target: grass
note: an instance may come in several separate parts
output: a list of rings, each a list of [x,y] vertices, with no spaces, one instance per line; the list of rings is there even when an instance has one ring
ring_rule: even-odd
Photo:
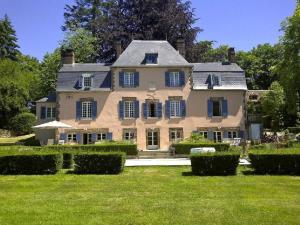
[[[18,142],[22,142],[23,141],[34,136],[34,134],[28,134],[30,135],[26,135],[14,137],[4,138],[0,138],[0,144],[14,144]]]
[[[294,176],[264,176],[242,175],[241,170],[245,167],[240,167],[237,176],[217,177],[199,177],[190,175],[190,167],[137,167],[135,168],[126,168],[122,175],[76,175],[61,173],[55,175],[33,176],[0,176],[0,224],[7,225],[26,225],[30,224],[39,225],[57,224],[70,225],[90,225],[103,224],[124,225],[128,224],[134,225],[151,224],[155,225],[216,224],[228,225],[239,224],[273,224],[300,224],[300,177]]]

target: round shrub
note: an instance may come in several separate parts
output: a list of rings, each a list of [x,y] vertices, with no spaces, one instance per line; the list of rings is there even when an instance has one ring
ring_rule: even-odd
[[[36,119],[35,115],[31,113],[25,112],[26,113],[21,113],[12,118],[10,123],[10,127],[12,130],[16,135],[23,135],[28,134],[32,132],[32,126],[34,126],[36,121]]]

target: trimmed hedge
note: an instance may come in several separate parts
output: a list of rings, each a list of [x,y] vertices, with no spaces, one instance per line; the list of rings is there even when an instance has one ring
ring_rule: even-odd
[[[125,158],[125,154],[121,152],[115,152],[113,153],[90,153],[74,154],[74,158],[75,166],[74,172],[78,174],[117,174],[122,172],[124,168]]]
[[[288,127],[288,131],[291,133],[296,133],[294,134],[300,133],[300,127]]]
[[[0,157],[0,174],[54,174],[62,168],[63,158],[61,154],[26,154],[22,155],[8,155]]]
[[[271,150],[269,151],[256,151],[249,153],[249,157],[251,162],[251,165],[254,170],[255,173],[260,174],[280,174],[295,175],[299,175],[300,173],[300,151],[298,150]]]
[[[70,150],[76,150],[84,152],[123,152],[127,154],[128,155],[136,155],[138,154],[137,145],[135,144],[118,144],[114,143],[112,144],[86,145],[50,145],[45,148],[58,150],[60,151],[67,152]]]
[[[217,152],[229,151],[230,144],[226,143],[177,143],[179,144],[175,144],[171,145],[175,148],[175,154],[190,154],[190,150],[191,148],[202,147],[214,147]]]
[[[237,153],[220,153],[216,152],[218,153],[202,153],[192,154],[190,155],[192,171],[193,174],[198,175],[204,176],[207,175],[235,175],[237,166],[238,166],[239,160],[240,155]]]
[[[63,153],[63,169],[69,169],[73,168],[74,162],[74,157],[72,153]]]

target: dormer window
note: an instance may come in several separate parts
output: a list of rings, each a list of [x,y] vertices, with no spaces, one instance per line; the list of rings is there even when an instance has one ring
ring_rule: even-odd
[[[92,85],[92,78],[90,74],[84,74],[82,75],[83,83],[82,81],[83,85],[83,88],[90,88]]]
[[[146,53],[145,56],[145,63],[148,64],[157,64],[158,54],[156,53]]]

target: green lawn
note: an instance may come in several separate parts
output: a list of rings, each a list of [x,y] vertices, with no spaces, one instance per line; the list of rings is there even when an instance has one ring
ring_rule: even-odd
[[[264,224],[300,224],[300,177],[294,176],[263,176],[243,175],[239,172],[239,176],[217,177],[202,177],[190,176],[190,167],[141,167],[137,168],[126,168],[122,175],[82,175],[62,174],[43,176],[0,176],[0,225],[7,225],[13,224],[20,225],[34,224],[85,225],[108,224],[119,225],[130,224],[135,225],[146,224],[161,225],[168,224],[172,225],[199,224],[226,224],[231,225],[249,224],[253,225]]]
[[[19,142],[20,142],[34,136],[34,134],[28,134],[30,135],[26,135],[14,137],[4,138],[0,138],[0,144],[13,144]]]

